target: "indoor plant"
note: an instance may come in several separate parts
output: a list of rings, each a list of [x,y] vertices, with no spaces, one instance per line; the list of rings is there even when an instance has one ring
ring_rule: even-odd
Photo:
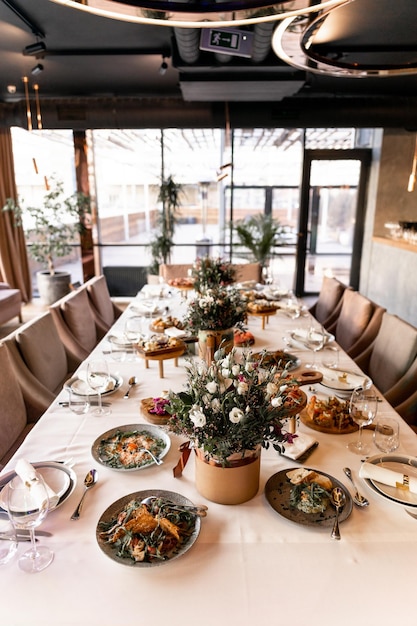
[[[71,253],[76,236],[85,230],[85,216],[90,213],[90,198],[84,194],[77,192],[68,197],[64,197],[63,182],[52,178],[50,187],[44,195],[42,206],[24,206],[12,198],[8,198],[2,210],[14,212],[16,225],[23,225],[27,237],[31,239],[29,247],[29,253],[33,259],[48,268],[37,273],[39,293],[44,304],[50,304],[69,291],[69,286],[71,278],[69,272],[56,271],[55,260]]]
[[[247,249],[252,261],[260,263],[261,271],[266,268],[273,254],[274,248],[279,242],[279,236],[284,229],[280,222],[275,219],[270,215],[262,214],[257,214],[235,222],[232,227],[233,232],[237,238],[237,244]]]
[[[250,352],[239,358],[233,349],[228,355],[221,355],[208,366],[202,361],[190,363],[185,391],[177,393],[170,391],[168,411],[171,415],[167,425],[172,432],[184,436],[190,441],[196,452],[196,475],[197,487],[206,497],[229,504],[224,500],[243,501],[255,495],[259,484],[259,460],[261,447],[267,448],[271,443],[276,450],[281,451],[286,441],[291,442],[294,436],[284,430],[283,421],[291,412],[288,401],[293,409],[294,382],[286,370],[278,372],[276,367],[263,367],[262,356],[254,358]],[[220,469],[231,469],[244,468],[244,476],[239,478],[237,473],[216,473],[214,485],[206,475],[212,471],[206,465]],[[230,479],[237,480],[230,494],[224,492],[224,487]],[[202,477],[202,485],[197,481]],[[221,495],[216,496],[218,488]]]
[[[171,251],[174,245],[173,239],[177,220],[177,212],[180,206],[180,195],[182,187],[170,176],[165,180],[163,177],[159,191],[158,200],[161,204],[162,208],[157,214],[154,226],[154,235],[149,245],[152,261],[149,269],[149,273],[155,275],[159,275],[159,265],[170,263],[171,255]]]

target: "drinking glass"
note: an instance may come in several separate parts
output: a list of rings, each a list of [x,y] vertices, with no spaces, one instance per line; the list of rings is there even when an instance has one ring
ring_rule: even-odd
[[[313,359],[311,363],[307,363],[306,366],[308,368],[316,368],[316,353],[324,347],[326,336],[324,328],[320,325],[314,324],[310,324],[307,334],[306,341],[308,348],[313,351]]]
[[[98,407],[93,411],[95,415],[106,415],[111,413],[110,409],[102,406],[102,393],[107,389],[110,379],[110,374],[107,361],[103,358],[97,358],[89,361],[87,365],[87,382],[92,389],[96,391],[98,398]]]
[[[90,407],[90,400],[88,395],[84,395],[76,394],[71,388],[68,390],[69,398],[69,407],[72,412],[78,415],[84,414],[88,412]]]
[[[0,541],[0,565],[3,565],[9,562],[15,555],[17,551],[18,547],[16,536],[16,532],[14,527],[9,518],[4,519],[0,519],[0,531],[2,538]]]
[[[127,341],[133,345],[138,343],[145,333],[145,329],[147,325],[146,321],[146,317],[142,316],[134,316],[127,319],[125,324],[125,328],[124,330]]]
[[[394,418],[380,418],[375,423],[374,442],[377,448],[383,452],[390,453],[396,450],[399,446],[399,424]]]
[[[339,364],[339,352],[338,348],[334,347],[329,347],[323,350],[322,357],[322,366],[332,369],[336,369]]]
[[[31,573],[35,573],[44,569],[52,562],[54,554],[47,546],[37,546],[35,538],[35,530],[42,522],[48,513],[49,503],[48,493],[41,475],[37,471],[32,479],[28,480],[22,480],[21,476],[16,476],[8,483],[7,488],[8,515],[13,525],[16,529],[23,529],[29,531],[31,542],[31,548],[27,551],[23,553],[18,562],[21,569],[26,572]]]
[[[347,447],[351,451],[357,454],[369,454],[370,446],[363,442],[362,435],[363,427],[372,423],[376,416],[378,403],[376,396],[370,395],[361,387],[354,390],[350,399],[349,410],[351,416],[353,420],[359,427],[359,435],[357,440],[349,443]]]

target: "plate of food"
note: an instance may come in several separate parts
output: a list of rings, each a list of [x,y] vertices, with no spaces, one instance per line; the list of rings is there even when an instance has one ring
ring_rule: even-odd
[[[288,372],[294,370],[300,367],[301,363],[300,359],[293,355],[282,350],[277,350],[273,351],[269,351],[254,353],[253,356],[255,359],[262,358],[262,363],[269,367],[276,366],[281,369],[287,368]]]
[[[75,376],[64,383],[64,389],[70,390],[76,394],[82,396],[97,396],[97,392],[90,387],[85,379],[77,376]],[[111,374],[110,379],[108,383],[107,389],[100,394],[103,396],[110,395],[116,392],[120,388],[123,383],[123,378],[116,374]]]
[[[150,328],[152,332],[160,333],[164,333],[167,329],[174,328],[178,329],[180,331],[184,331],[184,323],[179,319],[173,316],[169,315],[165,317],[158,317],[151,323]]]
[[[170,337],[164,334],[158,334],[141,341],[137,344],[138,353],[145,358],[158,357],[156,358],[167,356],[171,357],[180,356],[185,352],[186,347],[182,339],[175,337]]]
[[[174,492],[162,490],[143,490],[124,496],[108,507],[101,516],[97,525],[96,536],[99,547],[109,558],[123,565],[139,568],[153,567],[167,563],[184,555],[194,544],[199,536],[202,518],[182,507],[193,506],[192,502],[186,497]],[[156,498],[151,505],[141,504],[144,499],[152,496]]]
[[[147,398],[143,398],[140,405],[141,411],[146,420],[153,424],[160,425],[165,425],[168,421],[170,417],[170,413],[165,410],[167,404],[169,404],[169,400],[165,397],[151,397]]]
[[[277,307],[276,305],[265,299],[257,299],[259,300],[252,301],[248,303],[247,308],[248,313],[256,315],[271,315],[276,313]]]
[[[333,488],[340,487],[346,496],[346,502],[339,515],[339,522],[343,522],[350,516],[353,505],[350,494],[341,482],[326,473],[309,468],[300,467],[292,470],[282,470],[270,477],[265,485],[265,495],[268,502],[275,511],[288,520],[302,525],[311,526],[332,527],[335,519],[335,509],[331,502],[331,492]]]
[[[352,392],[356,387],[362,387],[365,389],[369,389],[372,385],[372,380],[364,374],[351,371],[333,368],[320,367],[323,377],[321,384],[326,387],[342,393]]]
[[[330,434],[346,434],[354,432],[358,430],[358,426],[351,417],[349,411],[349,401],[340,399],[332,396],[326,399],[319,400],[316,395],[313,395],[305,408],[300,414],[300,418],[301,422],[310,428],[317,431]]]
[[[168,453],[171,443],[169,435],[156,426],[147,424],[130,424],[112,428],[101,435],[94,442],[91,449],[94,459],[102,465],[111,469],[122,471],[135,471],[143,469],[155,464],[155,458],[159,461]]]
[[[77,483],[77,478],[74,471],[63,463],[49,462],[35,462],[30,464],[42,475],[44,480],[49,487],[58,497],[58,501],[51,511],[57,508],[67,500],[74,490]],[[6,490],[3,489],[16,475],[15,471],[11,471],[0,477],[0,507],[7,511]]]
[[[390,482],[391,472],[398,474],[398,483],[401,483],[401,478],[405,475],[417,482],[417,458],[412,456],[391,454],[375,455],[367,459],[365,463],[374,465],[379,469],[388,470],[387,482]],[[417,494],[408,489],[397,487],[395,482],[388,484],[376,480],[379,472],[375,472],[373,478],[365,478],[361,476],[369,488],[380,496],[403,506],[417,509]],[[381,478],[385,479],[385,472],[383,472]]]

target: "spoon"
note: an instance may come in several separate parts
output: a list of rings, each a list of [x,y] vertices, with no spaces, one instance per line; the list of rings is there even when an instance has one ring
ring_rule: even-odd
[[[125,399],[129,397],[129,395],[131,388],[137,384],[137,378],[134,376],[133,376],[129,378],[128,383],[129,386],[126,392],[123,397]]]
[[[207,514],[208,507],[205,505],[185,505],[173,503],[166,501],[163,503],[171,508],[192,512],[196,515],[204,518]],[[159,499],[155,496],[148,496],[141,501],[141,504],[150,505],[156,500]]]
[[[350,468],[346,467],[342,469],[351,482],[355,489],[355,494],[353,498],[354,503],[358,506],[361,507],[368,506],[369,504],[369,500],[363,496],[363,495],[358,492],[355,482],[354,482]]]
[[[155,464],[159,465],[163,464],[163,460],[157,457],[149,450],[145,448],[141,448],[137,451],[148,453],[152,458],[155,463]]]
[[[340,487],[336,487],[331,491],[332,502],[336,509],[336,516],[334,524],[331,535],[331,537],[337,540],[340,540],[339,521],[339,514],[340,510],[345,506],[346,497],[343,491]]]
[[[93,487],[96,483],[98,478],[96,469],[91,469],[87,474],[84,480],[84,485],[85,489],[80,501],[73,514],[71,517],[71,520],[79,520],[81,510],[85,496],[88,490]]]

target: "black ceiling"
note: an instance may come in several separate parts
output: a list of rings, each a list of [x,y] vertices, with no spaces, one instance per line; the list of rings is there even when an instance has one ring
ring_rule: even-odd
[[[0,0],[0,125],[26,125],[23,76],[29,76],[29,96],[34,104],[33,83],[38,85],[44,127],[56,128],[197,126],[201,127],[222,126],[228,122],[241,126],[305,127],[310,126],[396,126],[417,129],[417,76],[356,78],[323,76],[296,69],[279,60],[268,45],[259,61],[198,51],[198,44],[194,44],[195,59],[188,59],[178,34],[172,28],[137,24],[100,17],[59,5],[49,0]],[[37,56],[24,53],[25,47],[37,42],[45,43],[46,50]],[[394,4],[402,15],[409,5],[411,16],[415,13],[416,0],[399,0],[401,8]],[[412,20],[412,37],[407,35],[407,47],[417,49],[417,31]],[[375,16],[362,9],[360,17],[375,25]],[[353,0],[352,5],[372,2],[380,7],[381,0]],[[164,75],[159,70],[164,56],[169,66]],[[44,70],[34,76],[31,71],[39,63]]]

